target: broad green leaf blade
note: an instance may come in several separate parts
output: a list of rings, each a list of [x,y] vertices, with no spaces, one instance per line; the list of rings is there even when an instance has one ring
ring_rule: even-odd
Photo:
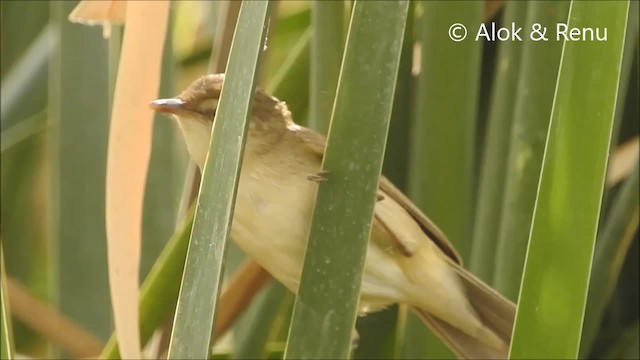
[[[420,36],[421,48],[421,72],[418,79],[417,110],[412,130],[409,175],[409,194],[417,206],[441,228],[457,249],[464,260],[469,259],[473,203],[474,167],[478,93],[480,79],[482,42],[474,40],[473,31],[469,31],[469,36],[464,41],[455,42],[448,35],[449,28],[456,23],[462,23],[469,29],[477,29],[483,20],[483,7],[480,1],[427,1],[421,3],[423,7]],[[427,330],[425,326],[413,313],[408,313],[405,333],[408,338],[403,347],[403,357],[408,358],[453,358],[451,352]]]
[[[403,41],[396,88],[387,144],[383,166],[383,174],[397,187],[402,191],[406,191],[408,172],[410,144],[407,140],[410,135],[411,120],[414,113],[414,106],[415,100],[413,95],[415,82],[412,75],[414,44],[415,40],[414,33],[415,2],[410,2]]]
[[[142,346],[146,345],[156,328],[162,324],[175,306],[180,288],[180,282],[182,275],[193,222],[194,206],[188,211],[181,225],[177,229],[157,259],[141,287],[139,308],[140,320],[140,337]],[[113,333],[101,354],[100,359],[120,359],[116,336]]]
[[[310,108],[309,127],[323,134],[327,133],[332,112],[342,57],[344,40],[345,10],[345,3],[341,0],[336,1],[314,1],[311,7],[313,34],[311,41],[310,102]]]
[[[597,230],[610,138],[615,112],[629,1],[610,2],[606,1],[573,1],[569,13],[569,28],[591,28],[608,29],[607,41],[566,41],[564,46],[534,214],[510,356],[514,358],[576,358],[578,353],[594,244]]]
[[[111,334],[112,322],[107,270],[105,219],[106,153],[109,130],[108,79],[108,50],[99,27],[78,26],[69,22],[67,18],[76,2],[51,2],[51,19],[59,45],[52,58],[49,70],[49,80],[48,119],[51,130],[50,150],[51,156],[51,209],[52,215],[51,234],[54,274],[56,274],[57,302],[61,311],[102,339]]]
[[[409,151],[409,143],[407,139],[410,133],[411,120],[414,110],[413,106],[414,102],[413,93],[415,82],[412,75],[412,67],[414,44],[414,31],[415,3],[410,1],[405,27],[393,105],[382,173],[401,190],[406,190],[406,186]],[[358,345],[351,356],[355,359],[390,358],[400,358],[400,345],[406,338],[400,334],[405,324],[400,321],[399,306],[394,306],[384,310],[358,318],[356,326],[359,336]]]
[[[630,177],[625,182],[622,189],[617,195],[598,239],[595,251],[589,286],[588,298],[582,335],[581,354],[586,358],[599,328],[607,304],[616,285],[622,264],[633,240],[633,236],[637,230],[639,211],[638,200],[640,196],[639,169],[637,164],[635,169]]]
[[[299,290],[297,296],[285,355],[286,359],[329,358],[347,358],[351,347],[351,336],[355,322],[363,266],[369,237],[376,191],[381,170],[401,50],[402,40],[409,1],[369,2],[355,2],[350,26],[322,170],[328,171],[328,181],[319,186]]]
[[[405,27],[393,105],[382,173],[401,190],[406,190],[407,171],[410,144],[407,140],[410,134],[411,118],[413,114],[413,90],[415,82],[412,76],[412,67],[414,44],[414,22],[415,2],[410,2]],[[399,305],[357,319],[356,329],[359,335],[358,345],[351,356],[355,359],[390,358],[400,358],[400,345],[406,338],[399,333],[403,330],[404,323],[400,321]]]
[[[14,348],[13,331],[11,321],[11,314],[9,306],[9,301],[7,291],[5,266],[4,261],[4,256],[0,242],[0,359],[5,359],[9,360],[14,358]]]
[[[257,66],[263,49],[270,3],[249,1],[242,4],[227,67],[226,78],[215,117],[208,159],[205,164],[202,183],[180,292],[169,350],[169,359],[208,358],[212,328],[222,275],[225,250],[231,223],[248,116],[253,98]]]
[[[464,23],[469,29],[478,28],[482,21],[483,8],[481,2],[467,1],[430,1],[422,3],[424,9],[421,39],[421,72],[419,80],[417,116],[414,120],[409,187],[409,192],[417,206],[440,227],[458,250],[463,259],[468,259],[470,241],[471,219],[474,200],[472,196],[475,128],[482,42],[474,40],[472,36],[461,42],[455,42],[448,36],[448,30],[452,23]]]
[[[474,222],[472,248],[469,266],[470,270],[486,282],[490,282],[494,276],[495,253],[502,210],[505,179],[509,149],[509,142],[513,120],[515,101],[519,80],[520,65],[523,45],[518,41],[505,41],[498,44],[499,48],[496,62],[495,77],[491,98],[488,121],[488,128],[486,132],[477,196],[477,205]],[[512,1],[505,4],[504,24],[526,24],[527,3],[520,1]]]
[[[552,106],[563,42],[553,41],[533,41],[528,37],[524,38],[518,85],[516,92],[510,143],[502,207],[502,217],[499,226],[493,283],[497,290],[511,300],[516,301],[522,277],[522,272],[540,174],[545,143]],[[536,22],[547,28],[555,28],[557,23],[566,23],[569,6],[569,1],[537,1],[528,3],[527,20],[522,29],[530,29]]]

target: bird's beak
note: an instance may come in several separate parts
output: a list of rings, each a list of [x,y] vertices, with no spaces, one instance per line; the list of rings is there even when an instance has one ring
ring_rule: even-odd
[[[186,107],[186,103],[181,99],[177,98],[169,98],[167,99],[158,99],[153,101],[149,104],[150,108],[158,112],[170,113],[171,114],[176,114],[183,111],[188,110]]]

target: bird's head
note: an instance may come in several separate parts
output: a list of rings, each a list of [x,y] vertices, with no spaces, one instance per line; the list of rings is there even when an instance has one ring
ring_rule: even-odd
[[[156,111],[173,115],[177,120],[185,138],[190,155],[199,167],[203,168],[208,149],[211,132],[225,76],[221,74],[212,74],[203,76],[192,83],[179,95],[173,98],[153,100],[149,106]],[[258,89],[255,94],[252,104],[245,152],[261,152],[267,146],[280,139],[288,125],[292,124],[291,115],[287,108],[286,104]],[[219,119],[216,121],[229,121],[226,119]]]

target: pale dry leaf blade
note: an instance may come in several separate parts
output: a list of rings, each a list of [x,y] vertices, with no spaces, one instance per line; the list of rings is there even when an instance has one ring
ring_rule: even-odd
[[[116,332],[123,358],[140,358],[140,342],[138,324],[138,285],[143,199],[147,168],[150,155],[153,112],[146,106],[149,100],[155,98],[158,92],[162,54],[169,13],[169,1],[152,2],[130,2],[127,9],[127,26],[124,34],[113,105],[108,151],[106,198],[106,220],[108,247],[109,279]]]

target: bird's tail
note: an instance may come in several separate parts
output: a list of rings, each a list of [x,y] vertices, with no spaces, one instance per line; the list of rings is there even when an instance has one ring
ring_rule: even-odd
[[[515,315],[515,305],[503,297],[479,279],[456,263],[450,262],[451,266],[458,274],[467,296],[468,300],[482,323],[481,333],[472,336],[429,314],[417,308],[414,309],[431,330],[443,340],[461,359],[507,359]]]

